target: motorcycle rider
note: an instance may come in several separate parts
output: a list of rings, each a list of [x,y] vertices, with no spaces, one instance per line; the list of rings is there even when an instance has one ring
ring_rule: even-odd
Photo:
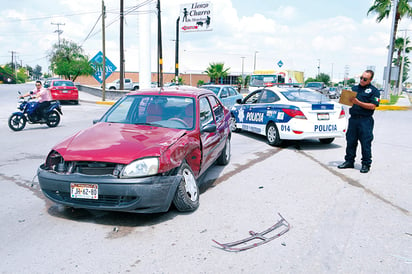
[[[42,87],[42,83],[38,80],[35,84],[35,88],[31,91],[24,95],[20,96],[20,98],[25,98],[23,97],[31,96],[34,98],[39,98],[38,103],[39,103],[35,109],[35,113],[39,119],[43,118],[45,109],[50,106],[50,102],[52,99],[50,91],[47,89]]]

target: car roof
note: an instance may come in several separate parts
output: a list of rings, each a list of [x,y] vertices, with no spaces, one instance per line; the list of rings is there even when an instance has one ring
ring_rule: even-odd
[[[232,85],[222,84],[209,84],[205,85],[200,86],[202,87],[233,87]]]
[[[128,93],[128,95],[157,95],[174,96],[193,97],[197,97],[201,95],[215,95],[212,91],[205,89],[198,88],[190,86],[171,86],[169,87],[156,88],[144,89],[140,89],[137,91],[133,91],[135,92]]]

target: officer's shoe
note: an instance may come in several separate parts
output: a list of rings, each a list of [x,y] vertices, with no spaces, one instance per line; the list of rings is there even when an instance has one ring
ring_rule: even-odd
[[[345,162],[339,165],[338,166],[339,169],[354,168],[354,164],[351,162],[345,161]]]
[[[362,164],[362,166],[360,170],[361,173],[368,173],[370,169],[370,166],[365,164]]]

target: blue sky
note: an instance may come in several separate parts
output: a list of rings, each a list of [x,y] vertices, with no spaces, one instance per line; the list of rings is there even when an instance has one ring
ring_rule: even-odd
[[[373,0],[357,1],[353,0],[341,1],[315,0],[311,1],[295,0],[284,1],[264,0],[249,1],[237,0],[212,0],[213,10],[213,31],[194,33],[180,33],[180,70],[187,73],[204,71],[211,62],[224,62],[231,72],[241,73],[242,59],[245,74],[253,70],[254,52],[256,51],[256,69],[278,69],[276,64],[280,59],[285,65],[281,68],[305,71],[305,77],[314,77],[317,73],[319,63],[321,72],[331,75],[337,80],[343,78],[345,71],[352,77],[358,76],[368,66],[375,67],[377,83],[382,82],[383,68],[386,64],[390,29],[390,19],[376,24],[375,15],[365,15]],[[52,44],[57,42],[56,26],[50,23],[65,23],[60,27],[63,31],[61,37],[81,44],[90,58],[101,49],[101,21],[97,21],[101,8],[101,0],[80,0],[34,1],[24,0],[4,3],[0,13],[0,65],[11,61],[11,51],[15,51],[19,62],[33,66],[39,63],[46,72],[48,64],[46,56]],[[139,71],[139,44],[138,21],[140,13],[150,10],[152,23],[151,39],[152,49],[152,72],[156,67],[156,19],[153,3],[127,15],[125,21],[125,43],[126,71]],[[175,23],[179,13],[181,4],[192,3],[186,0],[161,1],[162,15],[164,72],[174,72]],[[105,0],[108,13],[105,24],[112,24],[106,28],[106,48],[108,57],[117,67],[119,63],[119,27],[118,22],[119,0]],[[124,0],[125,10],[144,1]],[[412,29],[410,19],[404,19],[399,29]],[[90,31],[92,35],[85,41]],[[91,31],[96,22],[96,28]]]

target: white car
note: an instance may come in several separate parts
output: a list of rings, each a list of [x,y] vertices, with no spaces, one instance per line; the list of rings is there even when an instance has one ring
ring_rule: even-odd
[[[302,88],[293,88],[271,87],[257,90],[251,93],[242,100],[238,100],[236,105],[231,109],[232,127],[233,131],[244,130],[267,136],[267,140],[270,145],[280,145],[283,140],[288,140],[319,139],[320,143],[328,144],[334,141],[335,137],[344,137],[347,129],[347,122],[344,109],[342,105],[332,101],[327,97],[310,89]]]

